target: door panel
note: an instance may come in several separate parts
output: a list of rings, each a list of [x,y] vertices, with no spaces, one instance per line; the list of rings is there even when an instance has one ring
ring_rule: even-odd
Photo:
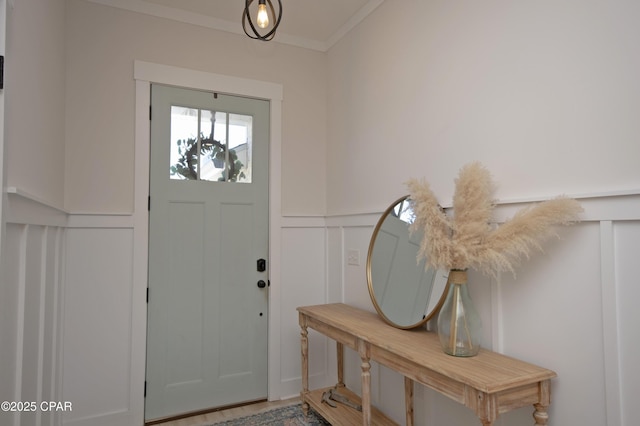
[[[257,272],[256,259],[268,257],[268,102],[171,87],[152,85],[152,104],[150,176],[149,287],[145,420],[150,420],[265,398],[267,394],[267,348],[268,288],[261,289],[256,285],[259,280],[268,281],[268,271]]]

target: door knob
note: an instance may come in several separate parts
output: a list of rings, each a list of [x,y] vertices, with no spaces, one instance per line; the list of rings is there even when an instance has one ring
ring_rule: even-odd
[[[265,288],[266,286],[266,284],[264,280],[259,280],[257,283],[258,288]]]

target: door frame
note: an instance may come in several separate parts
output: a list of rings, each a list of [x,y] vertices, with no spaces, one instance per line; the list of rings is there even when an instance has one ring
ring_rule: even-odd
[[[133,277],[131,331],[132,352],[131,365],[131,398],[135,406],[131,408],[139,425],[144,425],[144,388],[146,361],[147,306],[146,300],[148,257],[148,220],[150,125],[149,119],[151,84],[162,84],[269,100],[270,104],[269,187],[269,280],[277,285],[270,286],[268,329],[268,400],[277,400],[283,396],[278,385],[280,375],[280,310],[281,296],[278,284],[281,280],[280,256],[281,240],[280,236],[281,222],[281,153],[283,88],[280,84],[217,74],[136,60],[134,64],[135,98],[134,209],[133,218],[134,224]]]
[[[0,188],[2,191],[0,194],[0,265],[4,261],[3,252],[6,223],[5,209],[7,204],[7,194],[4,188],[6,187],[5,148],[5,127],[4,123],[5,115],[5,94],[4,90],[0,90]],[[0,0],[0,28],[3,28],[0,32],[0,55],[6,56],[7,18],[6,19],[8,5],[6,0]]]

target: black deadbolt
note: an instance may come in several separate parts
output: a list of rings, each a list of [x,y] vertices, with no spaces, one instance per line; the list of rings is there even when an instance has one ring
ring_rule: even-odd
[[[266,269],[266,260],[264,259],[258,259],[257,262],[257,271],[260,272],[264,272]]]
[[[257,282],[257,286],[260,288],[265,288],[266,286],[266,284],[264,280],[260,280]]]

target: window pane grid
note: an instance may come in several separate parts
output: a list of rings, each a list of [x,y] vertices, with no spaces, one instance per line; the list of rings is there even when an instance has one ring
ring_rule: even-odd
[[[205,181],[251,183],[252,166],[252,130],[253,116],[179,106],[171,106],[171,115],[170,179],[179,180],[201,180]]]

